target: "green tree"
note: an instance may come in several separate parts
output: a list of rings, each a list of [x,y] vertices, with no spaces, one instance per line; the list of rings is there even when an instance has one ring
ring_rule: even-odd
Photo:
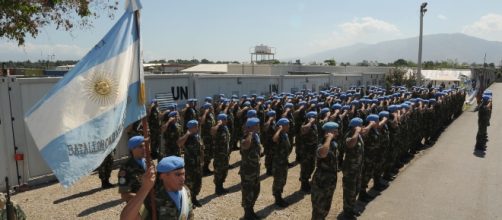
[[[324,63],[327,65],[332,66],[336,66],[336,62],[335,59],[326,59],[328,60],[324,60]]]
[[[57,29],[62,29],[68,31],[73,29],[76,24],[82,28],[93,26],[90,19],[99,17],[98,11],[107,11],[111,19],[118,8],[118,0],[94,1],[91,3],[86,0],[0,0],[0,38],[4,38],[17,41],[18,45],[24,45],[25,39],[27,34],[36,39],[42,28],[51,24],[55,25]]]
[[[396,67],[404,66],[408,66],[408,62],[405,60],[403,59],[399,59],[397,60],[392,64]]]
[[[388,90],[392,85],[403,86],[403,85],[408,87],[409,88],[417,84],[417,79],[415,75],[411,74],[412,75],[407,75],[407,70],[404,68],[395,68],[390,70],[389,74],[387,74],[386,79],[386,86]]]

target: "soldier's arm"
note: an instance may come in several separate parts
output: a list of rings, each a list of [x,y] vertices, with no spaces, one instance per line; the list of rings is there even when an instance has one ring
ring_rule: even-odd
[[[214,126],[212,127],[211,128],[210,134],[213,136],[215,136],[217,133],[218,128],[219,128],[222,123],[221,120]]]
[[[371,128],[375,128],[379,125],[376,122],[372,121],[367,125],[367,126],[361,129],[361,135],[363,135],[363,136],[369,133],[369,132]]]
[[[308,133],[309,129],[312,125],[312,123],[313,123],[315,119],[312,118],[308,120],[310,121],[304,125],[301,126],[301,134],[303,135]]]
[[[291,109],[289,108],[288,109],[287,108],[281,116],[281,117],[285,118],[283,117],[287,117],[287,115]]]
[[[187,131],[183,136],[179,138],[176,142],[179,148],[183,148],[184,147],[186,142],[188,138],[191,134],[190,131]]]
[[[378,128],[380,128],[384,126],[387,122],[388,118],[387,120],[387,117],[384,117],[378,124]]]
[[[300,106],[297,110],[296,109],[294,113],[296,117],[304,107],[304,105]]]
[[[122,201],[126,202],[126,203],[130,201],[132,198],[136,196],[136,193],[128,192],[126,193],[121,193],[121,197]]]
[[[170,123],[173,123],[171,122],[175,119],[171,117],[170,119],[161,126],[161,133],[164,133]]]
[[[334,136],[333,133],[329,132],[326,135],[326,139],[322,146],[318,149],[318,154],[319,158],[326,158],[328,154],[331,143],[332,140]]]
[[[278,144],[280,141],[280,134],[282,130],[282,126],[278,126],[277,130],[274,135],[272,139],[274,143]]]
[[[137,194],[131,199],[129,201],[122,211],[120,217],[121,220],[137,220],[141,219],[140,210],[142,206],[147,195],[154,185],[155,181],[155,173],[152,165],[145,173],[142,178],[142,185],[139,190]]]
[[[346,143],[348,148],[353,148],[357,143],[359,136],[359,135],[361,131],[361,127],[356,127],[355,130],[354,134],[350,137],[346,139]]]
[[[250,107],[244,107],[243,109],[239,109],[237,112],[237,117],[239,117],[239,119],[242,115],[244,110],[248,109]]]
[[[245,137],[246,138],[242,139],[242,144],[241,148],[245,150],[249,149],[251,145],[252,139],[252,132],[248,132]]]
[[[207,109],[206,109],[200,119],[200,124],[201,126],[205,124],[207,114],[209,110]]]

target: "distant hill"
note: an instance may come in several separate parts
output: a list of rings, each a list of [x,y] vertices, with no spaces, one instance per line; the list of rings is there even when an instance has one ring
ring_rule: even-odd
[[[487,63],[494,62],[497,66],[502,59],[502,42],[490,41],[458,33],[453,34],[443,34],[427,35],[423,37],[423,44],[422,61],[440,61],[449,59],[453,60],[457,59],[459,63],[465,62],[470,63],[474,62],[478,63],[482,63],[486,52]],[[374,44],[357,44],[350,46],[333,49],[308,56],[302,59],[303,62],[318,61],[334,58],[338,63],[343,62],[350,62],[353,64],[363,61],[361,60],[376,61],[386,63],[393,62],[400,58],[417,62],[418,58],[418,37],[403,39],[382,42]]]

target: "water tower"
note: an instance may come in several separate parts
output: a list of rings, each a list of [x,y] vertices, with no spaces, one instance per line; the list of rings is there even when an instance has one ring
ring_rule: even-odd
[[[275,59],[276,48],[267,46],[268,45],[266,45],[261,44],[254,47],[250,48],[251,59],[251,63],[272,63]]]

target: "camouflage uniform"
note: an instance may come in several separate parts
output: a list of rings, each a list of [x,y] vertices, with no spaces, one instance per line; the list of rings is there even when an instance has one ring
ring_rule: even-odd
[[[290,140],[287,133],[283,133],[281,132],[279,136],[279,143],[274,143],[272,149],[273,153],[273,165],[272,171],[274,179],[272,189],[274,196],[281,196],[285,185],[287,180],[288,166],[288,157],[291,147]]]
[[[478,149],[482,150],[486,149],[486,144],[488,140],[487,131],[487,127],[489,126],[489,122],[491,114],[491,110],[487,107],[486,103],[482,103],[479,107],[478,112],[478,131],[476,137],[476,143],[475,148]]]
[[[300,163],[300,181],[303,183],[308,183],[315,168],[315,164],[316,150],[319,144],[318,134],[318,130],[317,123],[313,123],[309,130],[306,134],[301,134],[299,139],[302,139],[303,146],[302,155]]]
[[[260,183],[259,179],[260,171],[260,139],[257,133],[255,133],[252,138],[252,142],[249,149],[240,149],[242,160],[239,173],[241,177],[242,197],[242,205],[245,209],[249,208],[253,208],[258,197],[260,190]]]
[[[165,152],[164,152],[166,157],[169,156],[181,156],[180,148],[177,144],[177,140],[181,137],[183,136],[183,132],[182,127],[179,123],[175,123],[167,126],[166,130],[164,132],[163,136],[164,138]]]
[[[157,219],[187,219],[191,220],[194,219],[193,209],[192,203],[190,199],[191,195],[190,196],[190,191],[185,185],[184,187],[187,192],[189,213],[188,216],[180,217],[181,211],[177,208],[175,203],[170,196],[169,196],[161,182],[157,182],[155,188],[156,194],[156,200],[155,198],[156,203]],[[144,202],[145,206],[141,208],[146,207],[147,213],[141,213],[141,209],[140,211],[142,219],[151,219],[150,214],[151,212],[150,199],[151,198],[147,197]],[[180,202],[180,206],[183,204]]]
[[[390,152],[390,139],[388,126],[386,123],[380,130],[379,140],[378,145],[378,149],[376,153],[376,160],[373,177],[374,183],[379,181],[382,176],[384,172],[385,168],[384,166],[387,161],[386,161]]]
[[[364,140],[364,150],[363,167],[361,177],[361,191],[365,191],[371,178],[373,178],[375,171],[376,166],[379,159],[378,157],[380,148],[379,143],[379,133],[376,128],[372,128],[366,136]]]
[[[306,120],[305,115],[306,114],[304,109],[295,114],[294,117],[295,121],[295,125],[296,126],[292,127],[297,135],[297,136],[301,136],[301,127],[304,121]],[[301,163],[303,154],[304,144],[302,138],[296,138],[295,141],[295,146],[296,160]]]
[[[204,169],[208,169],[208,167],[210,163],[213,158],[214,148],[213,138],[211,134],[210,133],[211,128],[215,125],[215,118],[213,113],[212,112],[208,112],[205,119],[205,123],[202,126],[201,131],[201,135],[203,140],[204,148]]]
[[[200,140],[200,136],[197,134],[189,136],[185,143],[184,150],[184,155],[185,167],[186,175],[185,173],[186,180],[185,182],[192,194],[192,197],[195,198],[199,193],[201,189],[202,179],[203,149]]]
[[[311,195],[312,207],[312,219],[325,219],[329,212],[331,205],[334,192],[336,188],[337,179],[338,161],[337,148],[336,141],[332,141],[326,158],[319,158],[319,150],[324,142],[324,137],[321,144],[320,142],[317,151],[317,167],[313,176]]]
[[[363,166],[364,150],[364,144],[363,140],[361,136],[359,136],[356,144],[352,148],[348,148],[346,143],[348,138],[352,137],[354,132],[350,130],[345,137],[342,142],[344,146],[345,156],[342,169],[343,175],[343,208],[344,212],[354,212],[354,208],[356,201],[357,196],[360,191],[361,185],[361,174]]]
[[[18,204],[12,201],[9,201],[12,203],[8,204],[5,203],[7,203],[7,199],[5,197],[3,193],[0,193],[0,219],[3,220],[12,219],[23,220],[27,219],[27,218],[24,212]],[[9,215],[7,212],[7,206],[9,206]]]
[[[141,186],[142,176],[145,172],[146,163],[145,165],[143,159],[140,163],[131,156],[121,167],[118,173],[118,177],[119,193],[136,193]]]
[[[289,124],[291,128],[288,132],[288,138],[291,146],[293,146],[293,144],[295,140],[296,135],[295,124],[294,116],[292,110],[293,112],[293,109],[288,113],[286,118],[289,120]],[[291,147],[290,146],[288,155],[292,153],[293,147]]]
[[[150,134],[150,139],[151,155],[153,159],[157,159],[161,158],[160,152],[159,150],[161,143],[160,125],[159,118],[159,111],[156,105],[153,105],[150,110],[150,113],[148,119],[148,123]]]
[[[112,151],[104,160],[100,166],[99,165],[98,170],[99,178],[103,181],[108,181],[110,177],[111,173],[113,169],[113,164],[114,160],[113,155],[114,152]]]
[[[273,153],[272,148],[274,144],[272,139],[276,129],[276,124],[275,120],[272,120],[269,125],[264,132],[263,138],[265,159],[265,166],[268,172],[272,173],[273,161]]]
[[[214,160],[213,164],[214,168],[214,183],[217,185],[221,184],[222,185],[226,178],[228,173],[229,165],[229,152],[230,134],[229,130],[227,126],[220,126],[218,129],[216,134],[214,138]]]

